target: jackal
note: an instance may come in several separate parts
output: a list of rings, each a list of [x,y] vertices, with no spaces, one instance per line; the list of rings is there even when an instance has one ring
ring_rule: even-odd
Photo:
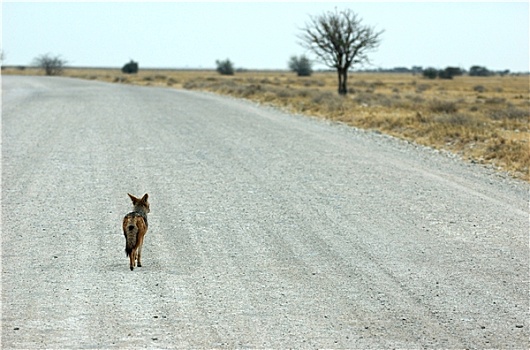
[[[134,207],[133,211],[126,215],[123,220],[123,230],[126,241],[125,251],[127,256],[130,258],[130,269],[133,270],[137,262],[138,267],[141,267],[141,254],[144,237],[147,231],[148,227],[147,215],[150,211],[150,207],[148,201],[148,194],[146,193],[141,199],[137,198],[130,194],[128,194],[132,201]]]

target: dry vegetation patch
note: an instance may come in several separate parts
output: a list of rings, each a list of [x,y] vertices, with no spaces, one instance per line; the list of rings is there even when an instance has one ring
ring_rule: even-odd
[[[335,73],[316,73],[309,77],[298,77],[291,73],[283,71],[273,72],[239,72],[232,76],[222,76],[213,71],[141,70],[139,74],[127,75],[115,70],[99,69],[65,69],[65,75],[79,78],[153,86],[165,86],[195,90],[204,90],[244,98],[285,109],[290,112],[306,114],[346,123],[353,126],[379,131],[435,148],[448,150],[474,162],[491,165],[509,172],[514,176],[529,181],[530,148],[529,143],[530,136],[529,125],[530,109],[529,76],[457,77],[452,80],[427,80],[420,76],[401,74],[378,74],[358,73],[349,75],[349,94],[344,97],[337,94],[337,79]],[[15,70],[16,74],[37,74],[29,68],[23,71]],[[14,73],[6,70],[4,74]]]

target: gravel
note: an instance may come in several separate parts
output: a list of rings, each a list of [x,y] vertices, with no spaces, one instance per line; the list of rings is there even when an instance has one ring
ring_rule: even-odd
[[[453,156],[375,133],[287,113],[243,101],[204,93],[93,82],[65,78],[3,76],[2,83],[2,349],[81,348],[484,348],[525,349],[529,347],[529,311],[528,184],[475,164],[466,163]],[[151,209],[141,268],[129,271],[120,224],[123,216],[132,209],[126,192],[139,196],[149,192]]]

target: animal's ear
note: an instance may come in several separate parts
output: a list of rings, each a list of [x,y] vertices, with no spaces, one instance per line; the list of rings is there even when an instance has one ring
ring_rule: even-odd
[[[142,197],[142,201],[145,202],[148,200],[148,194],[147,193]]]
[[[135,203],[139,200],[139,199],[132,195],[128,193],[128,195],[134,204]]]

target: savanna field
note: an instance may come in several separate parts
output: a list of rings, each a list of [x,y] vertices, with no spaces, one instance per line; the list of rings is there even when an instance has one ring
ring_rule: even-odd
[[[263,104],[278,107],[290,112],[319,117],[348,124],[360,128],[375,130],[423,145],[449,151],[468,161],[495,167],[499,171],[509,172],[514,177],[529,181],[530,149],[530,132],[529,128],[530,108],[529,76],[502,76],[478,77],[462,76],[449,80],[429,80],[420,75],[380,73],[350,73],[348,77],[349,93],[345,98],[337,94],[337,75],[332,72],[318,72],[309,77],[297,77],[295,73],[284,71],[252,71],[238,72],[233,76],[223,76],[214,71],[142,70],[137,74],[124,74],[118,69],[66,69],[62,76],[119,83],[208,91],[251,100]],[[24,70],[4,69],[1,74],[43,74],[39,71],[28,68]]]

